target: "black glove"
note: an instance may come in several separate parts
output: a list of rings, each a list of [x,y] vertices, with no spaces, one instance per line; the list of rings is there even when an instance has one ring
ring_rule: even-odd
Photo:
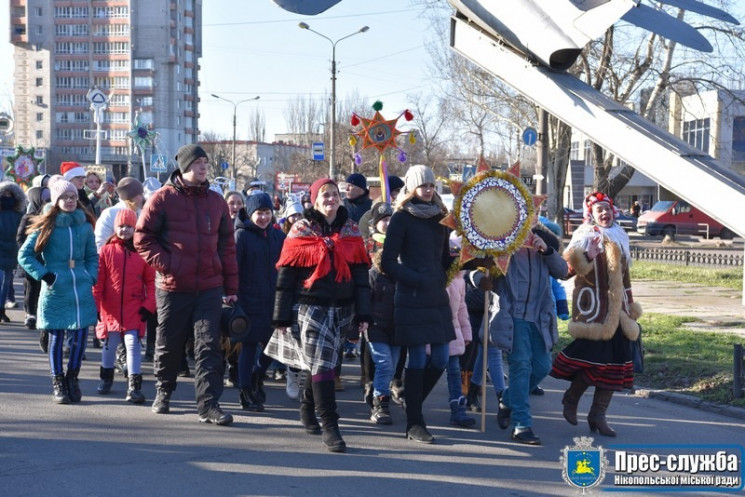
[[[49,272],[42,276],[42,281],[46,282],[49,287],[51,287],[56,281],[56,274],[51,272]]]
[[[153,315],[153,313],[143,307],[140,307],[138,311],[139,314],[141,318],[141,321],[145,322],[149,320]]]

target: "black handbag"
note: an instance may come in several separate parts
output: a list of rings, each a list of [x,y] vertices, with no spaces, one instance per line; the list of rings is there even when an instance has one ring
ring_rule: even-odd
[[[243,342],[250,336],[251,330],[251,324],[248,317],[237,302],[230,304],[223,304],[221,319],[221,335],[229,339],[234,343]]]
[[[642,341],[642,330],[640,324],[639,326],[640,332],[637,340],[631,342],[632,352],[632,359],[633,369],[634,373],[644,373],[644,351]]]

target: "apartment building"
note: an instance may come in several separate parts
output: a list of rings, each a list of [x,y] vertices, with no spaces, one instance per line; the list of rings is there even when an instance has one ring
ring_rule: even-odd
[[[93,88],[99,90],[109,99],[101,117],[101,164],[107,166],[116,178],[129,174],[142,177],[142,154],[133,148],[129,135],[136,117],[157,135],[156,146],[145,151],[146,163],[157,152],[171,158],[180,145],[198,141],[198,60],[201,55],[201,0],[10,0],[10,36],[14,49],[14,108],[16,144],[46,150],[46,171],[56,172],[61,161],[74,160],[87,164],[95,163],[96,150],[94,114],[86,97]]]

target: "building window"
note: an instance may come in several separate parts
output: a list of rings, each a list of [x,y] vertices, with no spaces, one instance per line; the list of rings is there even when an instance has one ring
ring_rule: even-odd
[[[43,78],[36,78],[35,80],[35,84],[38,88],[39,87],[43,86]]]
[[[592,166],[593,162],[592,153],[592,142],[589,140],[585,140],[584,143],[584,161],[585,165]]]
[[[43,13],[43,11],[41,7],[35,7],[34,9],[34,13],[36,17],[42,17]]]
[[[708,118],[683,122],[683,134],[682,138],[690,145],[706,153],[710,152],[709,151],[710,125],[710,119]]]
[[[570,156],[570,160],[578,160],[579,158],[579,142],[575,141],[573,141],[572,143],[571,141]]]
[[[43,113],[36,113],[36,121],[39,122],[43,121]]]
[[[39,60],[38,59],[35,63],[36,65],[36,69],[43,69],[43,61]]]
[[[39,140],[43,139],[43,131],[41,130],[37,130],[35,135],[37,140]]]
[[[43,33],[43,27],[42,25],[39,25],[35,26],[35,31],[37,35],[42,35]]]
[[[37,97],[36,95],[36,104],[39,105],[44,105],[43,96],[38,95]]]
[[[745,117],[735,117],[733,122],[732,143],[732,159],[733,163],[745,163]]]

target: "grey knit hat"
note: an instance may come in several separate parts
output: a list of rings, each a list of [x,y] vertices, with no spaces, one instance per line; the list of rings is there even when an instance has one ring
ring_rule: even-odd
[[[182,173],[187,172],[194,161],[199,158],[208,158],[208,155],[202,147],[196,144],[188,144],[181,147],[176,154],[175,158],[178,163],[179,168]]]
[[[424,184],[435,184],[436,179],[432,169],[424,165],[412,165],[407,171],[404,178],[405,190],[408,193],[413,192],[418,187]]]

